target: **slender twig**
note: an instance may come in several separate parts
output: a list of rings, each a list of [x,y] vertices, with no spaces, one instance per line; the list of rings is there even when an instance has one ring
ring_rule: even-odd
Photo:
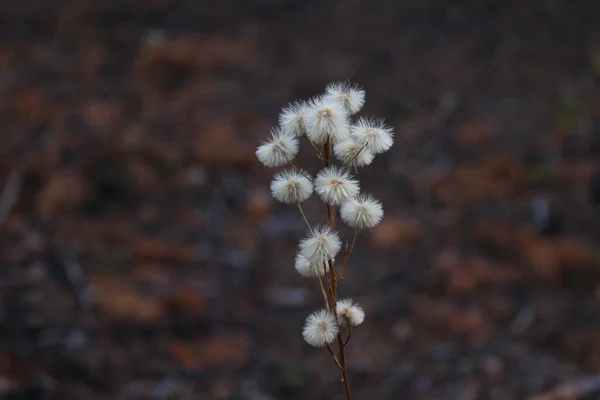
[[[363,145],[356,154],[354,154],[352,158],[345,163],[346,166],[351,166],[352,164],[357,158],[360,154],[365,148],[365,146]]]
[[[351,337],[352,330],[351,329],[351,325],[348,323],[348,335],[344,343],[343,342],[343,347],[345,347],[347,343],[348,343]],[[346,321],[348,322],[350,321]]]
[[[300,168],[296,166],[293,162],[290,161],[290,165],[299,173],[303,175],[305,177],[312,183],[313,181],[313,179],[305,172]]]
[[[344,346],[342,338],[341,333],[338,333],[337,338],[339,349],[339,361],[342,381],[344,386],[345,391],[347,400],[352,400],[352,395],[348,376],[345,361]]]
[[[329,311],[330,309],[329,301],[323,284],[322,278],[319,275],[318,279],[321,292],[322,293],[324,302],[327,310]]]
[[[346,250],[342,258],[342,265],[339,272],[338,277],[343,280],[343,275],[346,265],[351,254],[355,246],[356,242],[359,232],[358,228],[354,233],[353,238],[350,247]]]
[[[335,356],[328,344],[328,349],[330,352],[340,371],[346,397],[346,400],[352,400],[352,395],[345,362],[344,343],[341,335],[338,331],[337,337],[338,347],[339,348],[338,357]],[[329,286],[332,304],[331,306],[333,315],[337,317],[337,281],[336,274],[334,270],[333,260],[328,260],[329,268]],[[325,167],[330,166],[332,153],[332,142],[328,138],[323,147],[324,156],[323,161]],[[329,229],[333,229],[335,225],[335,206],[331,206],[327,205],[327,220]]]
[[[340,370],[342,370],[343,367],[342,366],[337,358],[337,357],[331,348],[329,344],[326,345],[328,346],[326,346],[331,356],[334,360]]]
[[[307,218],[299,201],[298,200],[297,205],[299,210],[311,234],[313,233],[313,230]]]
[[[310,138],[307,131],[305,130],[304,134],[307,139],[316,152],[319,159],[323,161],[324,159],[323,155],[316,145]]]

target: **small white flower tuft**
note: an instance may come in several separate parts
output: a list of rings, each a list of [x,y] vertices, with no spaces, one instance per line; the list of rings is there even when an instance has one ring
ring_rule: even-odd
[[[322,347],[334,341],[339,331],[339,327],[333,314],[329,311],[323,309],[315,312],[308,316],[305,323],[302,334],[305,341],[312,346],[317,347]]]
[[[276,174],[270,186],[273,197],[280,202],[288,204],[294,204],[305,200],[309,198],[313,191],[313,183],[306,177],[310,175],[304,171],[300,172],[293,170],[285,170]]]
[[[341,249],[341,241],[337,233],[331,230],[327,227],[315,227],[312,232],[299,243],[300,254],[311,262],[316,263],[322,263],[335,257]]]
[[[349,137],[348,115],[343,105],[335,101],[327,100],[323,97],[319,97],[311,101],[306,114],[305,121],[309,138],[317,144],[322,145],[330,138],[334,143]]]
[[[326,88],[325,98],[328,100],[332,100],[337,101],[344,106],[349,115],[352,115],[356,113],[361,109],[365,102],[365,96],[366,94],[364,90],[356,85],[345,82],[337,82],[329,84]]]
[[[365,317],[365,313],[363,309],[358,305],[354,303],[352,299],[342,299],[337,302],[337,308],[336,306],[338,324],[345,327],[352,326],[358,326],[364,321]]]
[[[375,154],[379,154],[389,150],[393,143],[393,130],[382,122],[371,119],[361,118],[350,128],[351,132],[351,135],[358,144],[365,147],[365,149]]]
[[[371,164],[375,156],[370,152],[357,143],[353,138],[349,138],[334,145],[334,153],[338,159],[340,161],[349,167],[362,167]]]
[[[304,135],[306,131],[305,117],[308,110],[308,104],[302,101],[298,101],[292,103],[283,109],[279,117],[279,124],[283,132],[299,137]]]
[[[299,142],[297,138],[290,134],[284,132],[277,128],[272,130],[270,138],[256,149],[256,155],[260,162],[267,167],[276,167],[281,166],[293,160],[298,153],[299,149]]]
[[[326,167],[318,173],[315,182],[315,190],[326,204],[336,206],[341,204],[345,201],[358,195],[360,191],[359,185],[357,180],[353,179],[349,173],[334,166]]]
[[[381,220],[383,216],[383,208],[381,203],[370,195],[362,194],[344,202],[340,208],[340,215],[343,221],[349,226],[356,229],[360,229],[371,228],[377,225]]]
[[[301,254],[297,254],[294,267],[301,276],[309,278],[315,278],[323,276],[328,272],[327,261],[317,263],[309,261],[308,259]]]

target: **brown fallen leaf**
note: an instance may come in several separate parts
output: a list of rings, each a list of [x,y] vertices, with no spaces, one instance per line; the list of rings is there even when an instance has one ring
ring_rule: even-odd
[[[165,260],[183,262],[190,262],[196,260],[196,253],[192,247],[183,243],[175,243],[164,240],[160,238],[146,237],[138,237],[131,240],[131,248],[134,255],[139,261],[144,260]]]
[[[141,293],[129,285],[119,276],[91,276],[90,283],[93,292],[96,296],[99,309],[106,317],[118,320],[129,320],[141,323],[155,323],[164,317],[166,313],[161,300]]]

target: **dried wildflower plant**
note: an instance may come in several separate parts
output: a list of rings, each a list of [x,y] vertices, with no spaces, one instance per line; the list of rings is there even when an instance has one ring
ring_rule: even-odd
[[[333,83],[326,86],[325,93],[307,102],[297,101],[284,108],[279,117],[279,126],[272,130],[269,139],[257,148],[256,155],[260,162],[267,167],[278,167],[289,165],[288,169],[276,173],[271,184],[272,195],[279,202],[296,205],[308,228],[306,236],[300,241],[293,268],[302,276],[316,280],[323,298],[324,308],[316,311],[307,317],[302,332],[303,339],[311,346],[326,347],[339,370],[347,400],[352,398],[344,350],[351,337],[352,329],[364,321],[365,313],[361,306],[348,298],[338,299],[338,287],[350,255],[354,249],[359,231],[376,226],[383,217],[382,203],[370,195],[361,193],[357,176],[359,168],[371,164],[377,155],[390,149],[393,143],[393,130],[380,120],[360,118],[353,122],[351,117],[361,109],[365,101],[365,91],[357,86],[349,83]],[[314,176],[295,165],[293,161],[299,151],[299,142],[302,138],[309,142],[322,164],[322,168]],[[301,203],[310,198],[314,191],[327,208],[326,224],[316,225],[311,224],[304,212]],[[355,231],[349,245],[343,248],[341,239],[335,227],[338,210],[341,220]],[[340,162],[339,166],[333,165],[334,157]]]

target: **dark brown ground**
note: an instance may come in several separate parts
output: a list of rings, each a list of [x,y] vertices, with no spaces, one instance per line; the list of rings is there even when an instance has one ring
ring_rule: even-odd
[[[349,78],[366,87],[368,100],[363,115],[382,115],[398,132],[395,147],[361,175],[364,188],[383,200],[387,217],[379,228],[360,238],[341,290],[363,303],[368,317],[347,348],[355,399],[524,399],[558,388],[557,398],[597,399],[600,383],[600,210],[590,194],[600,197],[600,175],[590,187],[590,177],[600,169],[600,11],[597,1],[308,1],[229,0],[209,1],[126,0],[80,1],[14,0],[0,3],[0,397],[16,399],[343,399],[338,374],[326,352],[308,348],[299,335],[305,316],[320,304],[315,285],[298,277],[292,267],[295,246],[303,233],[303,223],[293,209],[273,204],[267,190],[272,172],[259,167],[253,152],[287,102],[319,93],[329,81]],[[532,219],[531,205],[543,211],[545,198],[551,202],[551,218]],[[316,201],[308,207],[311,219],[324,215]],[[298,161],[309,170],[314,159],[306,155]],[[572,394],[560,386],[573,383]]]

